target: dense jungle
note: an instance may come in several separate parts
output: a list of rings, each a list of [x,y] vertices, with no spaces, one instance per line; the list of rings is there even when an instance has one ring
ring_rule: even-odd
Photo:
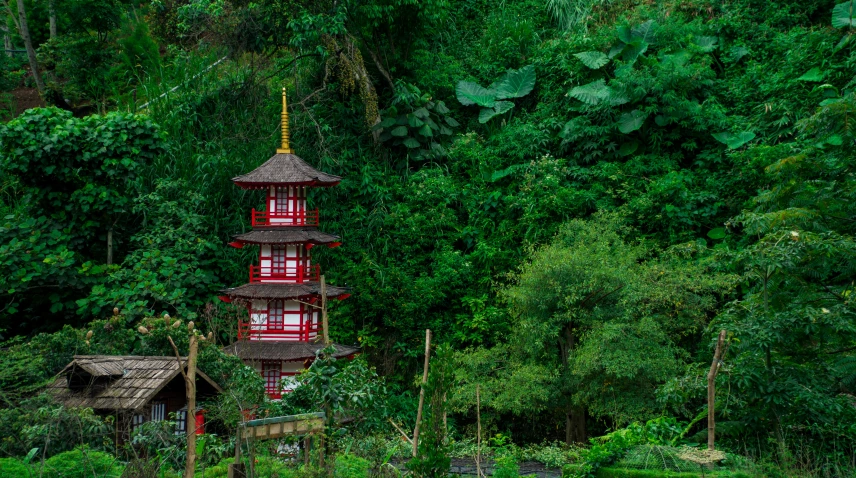
[[[2,0],[4,49],[0,62],[0,476],[224,477],[234,454],[238,424],[247,417],[326,411],[351,418],[328,424],[318,457],[292,458],[293,443],[258,442],[253,474],[264,477],[446,476],[473,459],[497,477],[523,476],[534,462],[537,476],[624,477],[688,476],[856,477],[856,303],[856,121],[856,2],[831,0],[144,0]],[[219,290],[243,284],[259,249],[229,247],[232,236],[250,230],[250,209],[263,207],[265,193],[237,188],[230,179],[267,162],[279,145],[283,87],[287,93],[292,147],[311,166],[343,178],[339,186],[311,190],[308,202],[319,209],[322,230],[341,236],[342,247],[312,249],[328,284],[350,288],[350,298],[329,304],[329,333],[334,342],[361,348],[354,361],[322,354],[297,379],[302,385],[279,401],[267,399],[262,378],[221,348],[234,342],[247,308],[218,301]],[[199,366],[226,391],[204,404],[212,426],[198,438],[194,457],[170,420],[139,427],[128,444],[114,442],[112,417],[60,405],[43,390],[75,355],[171,356],[188,353],[191,340],[172,320],[199,330]],[[716,454],[708,452],[708,372],[715,374]],[[431,330],[430,366],[423,381],[426,328]],[[410,445],[419,412],[422,432],[415,454]]]

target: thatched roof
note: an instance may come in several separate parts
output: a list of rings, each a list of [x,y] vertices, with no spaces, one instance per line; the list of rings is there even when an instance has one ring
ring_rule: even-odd
[[[296,155],[289,153],[277,153],[262,165],[250,172],[232,179],[238,186],[247,189],[263,188],[270,185],[301,185],[327,187],[336,185],[341,181],[341,177],[318,171]]]
[[[315,344],[302,342],[266,341],[249,341],[243,340],[234,343],[224,348],[225,352],[245,360],[268,360],[297,361],[315,358],[318,351],[324,348],[323,344]],[[336,351],[333,357],[342,358],[358,353],[360,348],[334,344]]]
[[[305,282],[303,283],[249,283],[234,288],[224,289],[220,292],[229,297],[241,299],[295,299],[303,297],[308,297],[320,295],[320,282]],[[349,293],[349,289],[341,287],[331,286],[327,285],[327,298],[337,298]]]
[[[246,233],[233,236],[237,242],[249,244],[298,244],[302,243],[321,244],[330,244],[338,241],[339,237],[334,235],[321,232],[316,228],[312,227],[267,227],[265,228],[255,228],[251,231]]]
[[[67,407],[81,407],[105,410],[118,410],[131,411],[140,409],[180,373],[176,357],[152,356],[119,356],[77,355],[71,363],[62,370],[47,388],[48,392]],[[212,386],[215,390],[222,392],[221,388],[198,368],[197,375]],[[184,357],[180,360],[182,368],[186,368],[188,358]]]

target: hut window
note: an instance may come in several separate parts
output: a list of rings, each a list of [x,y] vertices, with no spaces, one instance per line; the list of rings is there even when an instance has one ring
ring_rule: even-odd
[[[279,391],[279,383],[281,379],[281,364],[278,362],[263,362],[262,369],[262,374],[265,381],[265,389],[268,394],[273,395],[278,395]]]
[[[145,416],[141,414],[137,414],[139,415],[134,415],[132,418],[132,429],[135,429],[141,425],[145,422]]]
[[[186,434],[187,418],[187,411],[186,407],[176,412],[176,434]]]
[[[151,421],[163,421],[166,417],[166,402],[154,402],[152,406]]]
[[[275,300],[269,302],[268,321],[267,325],[268,329],[279,330],[283,329],[284,319],[284,311],[283,302],[279,300]]]

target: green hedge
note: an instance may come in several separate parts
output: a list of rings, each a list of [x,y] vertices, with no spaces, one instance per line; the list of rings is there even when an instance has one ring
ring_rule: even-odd
[[[0,458],[0,470],[3,478],[30,478],[38,474],[32,474],[29,468],[24,464],[18,460],[13,458]]]

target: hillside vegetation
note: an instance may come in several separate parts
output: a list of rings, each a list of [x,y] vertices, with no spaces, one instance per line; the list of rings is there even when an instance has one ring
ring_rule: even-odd
[[[313,252],[329,283],[353,288],[353,297],[331,306],[331,335],[337,343],[362,346],[359,376],[372,383],[373,416],[340,441],[375,464],[374,435],[397,436],[388,418],[413,429],[426,327],[441,346],[430,384],[429,443],[443,443],[411,467],[426,477],[476,433],[476,386],[480,393],[481,427],[499,456],[538,442],[592,443],[588,449],[562,448],[574,472],[592,475],[632,446],[675,446],[706,442],[707,375],[719,330],[727,330],[727,345],[717,383],[718,445],[736,456],[749,457],[768,476],[852,476],[856,467],[856,261],[856,3],[821,0],[546,0],[346,0],[342,1],[66,0],[47,3],[18,0],[25,6],[35,57],[0,55],[0,250],[0,400],[6,417],[35,412],[43,402],[22,402],[79,353],[172,353],[165,343],[141,343],[132,329],[165,313],[195,322],[221,345],[234,342],[240,309],[217,302],[218,289],[243,284],[255,250],[229,248],[230,236],[250,229],[250,209],[263,203],[259,192],[239,190],[230,180],[267,160],[278,146],[282,87],[288,92],[293,149],[311,165],[344,178],[338,187],[313,191],[309,202],[320,209],[322,230],[342,236],[343,247]],[[0,454],[20,457],[39,443],[39,434],[9,418]],[[258,401],[260,386],[212,348],[206,361],[221,363],[218,378]],[[15,50],[26,50],[15,3],[6,4],[9,38]],[[278,412],[318,408],[309,391],[286,398]],[[37,87],[48,107],[17,111],[17,97]],[[34,60],[44,86],[32,79]],[[449,432],[458,445],[434,435]],[[223,415],[226,429],[239,419]]]

